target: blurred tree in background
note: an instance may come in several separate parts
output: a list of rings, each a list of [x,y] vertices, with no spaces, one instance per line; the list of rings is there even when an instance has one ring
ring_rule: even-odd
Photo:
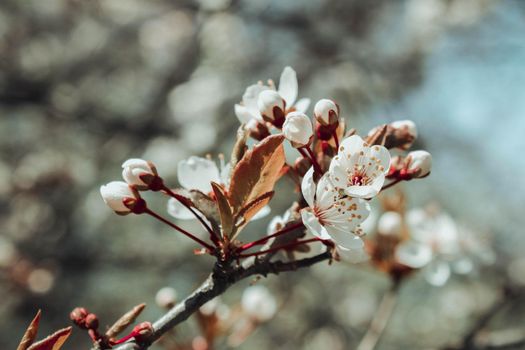
[[[118,174],[123,158],[140,157],[154,161],[163,176],[174,179],[178,161],[189,156],[229,151],[238,122],[232,107],[239,100],[246,86],[265,77],[275,77],[288,64],[298,71],[301,96],[334,98],[339,103],[348,124],[363,132],[382,121],[410,118],[419,124],[419,144],[432,152],[435,160],[432,176],[406,190],[410,207],[436,202],[477,235],[491,235],[497,257],[495,263],[467,276],[454,276],[444,287],[434,288],[417,274],[403,287],[395,313],[378,348],[385,349],[444,348],[459,341],[488,309],[490,329],[523,332],[525,300],[519,291],[525,280],[523,201],[524,162],[516,151],[525,145],[519,130],[525,129],[525,64],[525,3],[519,0],[500,2],[484,0],[356,0],[348,1],[326,0],[187,0],[165,1],[116,0],[5,0],[0,3],[0,291],[0,348],[13,349],[36,309],[42,308],[46,315],[42,333],[69,325],[68,312],[77,305],[87,305],[104,320],[113,320],[140,301],[150,304],[142,318],[154,320],[165,311],[154,305],[156,291],[169,285],[181,295],[187,295],[206,277],[213,259],[193,257],[191,242],[175,237],[160,224],[140,217],[116,218],[101,201],[98,187]],[[383,275],[347,264],[338,264],[327,270],[319,267],[265,280],[284,310],[242,344],[240,349],[351,349],[361,338],[389,281]],[[290,190],[283,187],[272,203],[272,215],[282,215]],[[87,348],[85,335],[75,331],[65,348]],[[225,302],[236,303],[248,280],[225,294]],[[254,231],[266,232],[267,219],[253,224]],[[180,328],[191,333],[195,320]]]

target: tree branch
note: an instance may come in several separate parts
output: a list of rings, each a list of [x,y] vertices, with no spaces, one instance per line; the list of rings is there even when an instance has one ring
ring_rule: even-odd
[[[150,337],[144,343],[138,344],[133,341],[126,343],[114,348],[114,350],[147,350],[151,344],[157,340],[164,334],[180,323],[184,321],[195,312],[203,305],[217,296],[225,292],[230,286],[243,279],[253,275],[259,275],[278,274],[281,272],[293,271],[301,268],[308,267],[320,262],[331,259],[332,255],[330,251],[325,252],[312,257],[287,262],[279,261],[262,261],[259,259],[253,259],[242,265],[236,266],[225,266],[218,263],[215,266],[213,271],[203,283],[190,295],[175,306],[162,317],[153,324],[154,331]]]

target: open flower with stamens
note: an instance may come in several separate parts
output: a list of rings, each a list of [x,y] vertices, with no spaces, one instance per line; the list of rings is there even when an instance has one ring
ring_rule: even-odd
[[[361,199],[342,196],[332,183],[328,173],[324,174],[316,185],[313,178],[314,172],[313,168],[310,168],[303,178],[301,189],[304,197],[309,206],[301,210],[302,221],[312,234],[321,239],[334,241],[339,250],[342,248],[346,256],[353,251],[357,253],[363,251],[364,243],[359,236],[363,234],[359,224],[368,217],[370,211],[370,207],[368,203]]]
[[[213,160],[206,158],[192,156],[186,160],[183,160],[178,163],[177,174],[179,183],[184,189],[191,190],[197,190],[208,195],[212,193],[211,181],[227,187],[230,179],[231,167],[229,163],[225,163],[223,156],[219,157],[220,162],[219,167]],[[168,201],[167,210],[170,215],[178,219],[187,220],[195,219],[194,214],[176,199],[172,198]],[[265,207],[252,218],[252,220],[261,218],[269,214],[271,208]]]
[[[348,196],[362,198],[371,198],[378,194],[382,187],[385,180],[385,176],[388,172],[390,163],[390,154],[386,148],[378,145],[369,146],[361,137],[354,135],[343,140],[339,148],[338,155],[334,157],[330,165],[329,172],[331,179],[336,187],[343,190]]]
[[[276,91],[284,101],[288,112],[295,110],[304,113],[308,108],[310,104],[310,99],[306,98],[302,98],[296,102],[298,91],[298,85],[296,73],[291,67],[285,67],[280,77],[279,86],[277,90],[273,81],[269,81],[269,85],[265,85],[261,82],[257,84],[251,85],[246,89],[243,95],[241,103],[235,104],[234,109],[237,117],[241,123],[246,123],[249,129],[253,127],[258,123],[263,121],[258,104],[260,94],[264,91]]]

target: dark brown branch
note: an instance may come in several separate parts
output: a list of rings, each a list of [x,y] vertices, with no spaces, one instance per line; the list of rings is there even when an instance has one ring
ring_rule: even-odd
[[[263,261],[256,259],[247,264],[233,267],[216,264],[213,272],[192,294],[172,308],[171,310],[153,324],[154,332],[144,343],[140,344],[133,342],[126,343],[115,348],[115,350],[143,350],[148,349],[150,345],[171,329],[188,318],[207,302],[226,291],[232,285],[241,280],[250,276],[257,275],[279,274],[281,272],[293,271],[301,268],[308,267],[320,262],[331,259],[331,251],[327,251],[316,256],[288,262],[276,261]]]

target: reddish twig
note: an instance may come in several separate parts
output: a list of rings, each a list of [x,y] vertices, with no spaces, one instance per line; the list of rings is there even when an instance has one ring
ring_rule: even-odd
[[[258,240],[248,243],[244,245],[239,248],[239,251],[243,251],[249,249],[254,246],[263,244],[267,242],[270,239],[289,232],[304,226],[305,225],[301,222],[284,228],[270,235],[264,237]]]
[[[171,227],[180,232],[201,245],[207,249],[211,252],[213,252],[214,251],[214,247],[203,241],[191,233],[178,226],[149,209],[146,209],[146,213]]]
[[[238,255],[239,258],[244,258],[261,255],[270,253],[275,252],[282,249],[287,249],[295,247],[299,245],[305,244],[313,242],[320,242],[324,241],[318,238],[312,238],[310,239],[303,240],[301,241],[297,241],[282,245],[264,250],[251,253],[241,254]]]

